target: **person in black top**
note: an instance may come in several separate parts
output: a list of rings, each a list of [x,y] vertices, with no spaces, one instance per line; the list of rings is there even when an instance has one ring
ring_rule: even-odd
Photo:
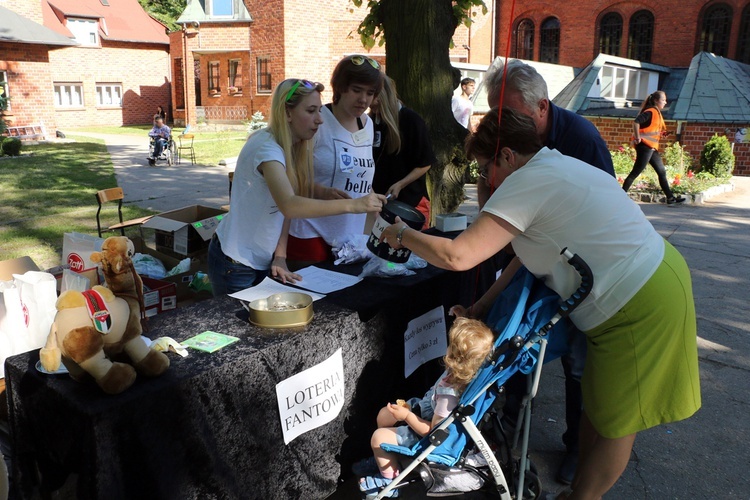
[[[370,105],[370,115],[373,119],[374,127],[373,157],[375,161],[375,172],[373,182],[373,192],[384,193],[421,211],[429,222],[429,199],[426,186],[425,175],[432,165],[437,161],[433,151],[426,124],[416,112],[406,107],[399,101],[393,80],[386,76],[382,90]]]

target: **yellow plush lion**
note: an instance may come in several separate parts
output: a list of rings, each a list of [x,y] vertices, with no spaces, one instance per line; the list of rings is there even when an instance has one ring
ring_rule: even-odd
[[[100,252],[92,254],[91,259],[100,263],[108,289],[97,285],[87,292],[65,291],[56,302],[57,313],[45,346],[40,351],[41,363],[47,371],[57,371],[62,361],[74,379],[81,380],[90,374],[105,393],[114,394],[122,392],[134,383],[137,372],[146,376],[159,376],[169,367],[169,360],[165,354],[149,348],[141,338],[142,288],[142,282],[132,265],[133,245],[129,239],[123,236],[106,238]],[[134,365],[110,361],[110,357],[124,352]]]

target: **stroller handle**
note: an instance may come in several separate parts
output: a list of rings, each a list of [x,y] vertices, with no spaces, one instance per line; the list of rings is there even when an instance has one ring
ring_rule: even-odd
[[[591,269],[585,261],[576,254],[572,254],[566,246],[560,253],[567,259],[567,261],[577,272],[581,277],[581,282],[577,290],[567,299],[562,303],[558,312],[561,317],[566,317],[579,305],[585,300],[590,293],[593,287],[594,278]]]

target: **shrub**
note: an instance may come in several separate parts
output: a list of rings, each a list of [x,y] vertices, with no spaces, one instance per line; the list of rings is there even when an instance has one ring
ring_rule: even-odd
[[[3,155],[14,156],[19,156],[21,151],[22,145],[21,141],[17,138],[11,137],[6,137],[2,142],[2,151]]]
[[[251,116],[251,120],[248,122],[246,122],[247,128],[248,133],[251,133],[262,128],[267,126],[267,122],[264,121],[265,119],[264,115],[259,111],[257,111]]]
[[[725,178],[731,176],[734,164],[734,157],[730,143],[726,136],[715,134],[705,145],[701,153],[700,160],[701,170],[709,173],[718,178]]]
[[[689,152],[678,142],[674,142],[665,149],[663,155],[663,161],[667,168],[669,173],[673,176],[677,174],[681,175],[692,169],[693,159]]]
[[[622,145],[615,151],[610,151],[612,158],[615,173],[619,175],[625,175],[629,174],[633,167],[636,155],[635,149],[628,145]]]

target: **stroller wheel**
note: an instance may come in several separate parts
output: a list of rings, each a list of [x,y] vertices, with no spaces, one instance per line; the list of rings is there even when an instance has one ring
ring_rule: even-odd
[[[523,497],[524,500],[530,500],[539,499],[541,495],[542,489],[542,484],[540,479],[536,473],[530,470],[526,472],[524,480]]]

